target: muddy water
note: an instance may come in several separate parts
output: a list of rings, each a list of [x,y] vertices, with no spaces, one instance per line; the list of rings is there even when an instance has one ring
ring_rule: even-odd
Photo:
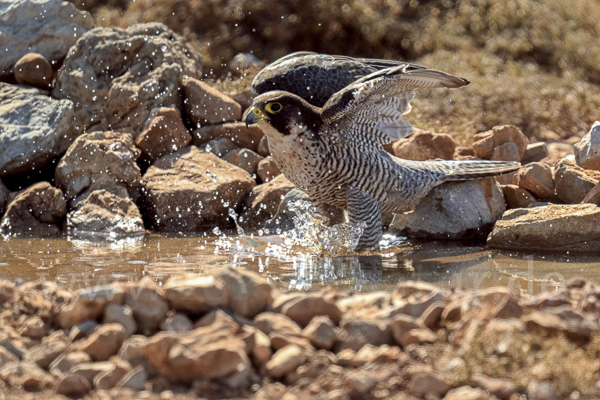
[[[116,241],[93,241],[68,238],[0,238],[0,278],[55,281],[65,288],[72,289],[118,281],[137,280],[147,275],[163,283],[170,276],[186,273],[209,274],[227,265],[259,272],[281,289],[316,290],[329,286],[343,291],[372,291],[392,288],[397,282],[405,280],[420,280],[438,283],[448,287],[474,288],[500,285],[509,286],[527,295],[554,290],[574,275],[600,281],[600,263],[597,257],[565,254],[552,255],[502,252],[488,249],[482,245],[469,245],[447,242],[414,243],[397,237],[379,254],[368,256],[342,256],[330,257],[307,255],[307,249],[280,250],[278,237],[178,237],[152,234],[141,238]]]

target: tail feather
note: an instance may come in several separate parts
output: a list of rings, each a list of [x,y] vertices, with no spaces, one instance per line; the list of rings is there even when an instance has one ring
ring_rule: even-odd
[[[455,161],[447,161],[435,160],[435,168],[445,174],[443,181],[458,181],[474,179],[498,175],[518,170],[521,166],[520,162],[510,161],[481,161],[477,160]]]

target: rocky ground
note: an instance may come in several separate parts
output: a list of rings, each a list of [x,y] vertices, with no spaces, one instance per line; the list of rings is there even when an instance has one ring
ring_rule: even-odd
[[[526,298],[503,287],[472,291],[452,291],[421,282],[400,282],[391,292],[343,293],[329,288],[317,293],[294,292],[281,293],[260,275],[240,269],[226,268],[212,276],[187,275],[170,278],[161,288],[148,277],[136,283],[121,283],[69,292],[52,282],[0,283],[0,398],[26,398],[26,393],[49,397],[124,398],[292,399],[522,399],[597,398],[600,394],[600,365],[597,360],[600,343],[600,286],[578,278],[571,279],[561,291]]]

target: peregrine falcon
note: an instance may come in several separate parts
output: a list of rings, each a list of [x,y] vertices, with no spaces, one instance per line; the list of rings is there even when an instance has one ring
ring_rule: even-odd
[[[514,171],[521,166],[516,162],[486,161],[412,161],[394,157],[384,150],[382,145],[411,134],[412,126],[401,117],[410,110],[410,104],[416,88],[456,88],[467,85],[468,81],[436,70],[394,61],[359,59],[310,53],[296,53],[278,60],[259,73],[253,83],[253,87],[260,95],[256,97],[245,118],[246,124],[257,124],[269,139],[269,147],[277,165],[286,177],[315,201],[345,209],[350,223],[363,223],[363,232],[354,251],[378,250],[382,231],[381,212],[399,213],[413,210],[417,203],[434,187],[444,182],[479,178]]]

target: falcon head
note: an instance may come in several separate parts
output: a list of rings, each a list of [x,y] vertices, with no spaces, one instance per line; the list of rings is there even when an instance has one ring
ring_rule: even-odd
[[[323,123],[320,114],[320,109],[311,105],[300,97],[288,92],[280,91],[272,91],[259,96],[254,99],[252,107],[248,110],[245,117],[245,121],[247,125],[257,124],[267,136],[279,135],[280,136],[289,136],[300,135],[307,132],[318,133]]]

